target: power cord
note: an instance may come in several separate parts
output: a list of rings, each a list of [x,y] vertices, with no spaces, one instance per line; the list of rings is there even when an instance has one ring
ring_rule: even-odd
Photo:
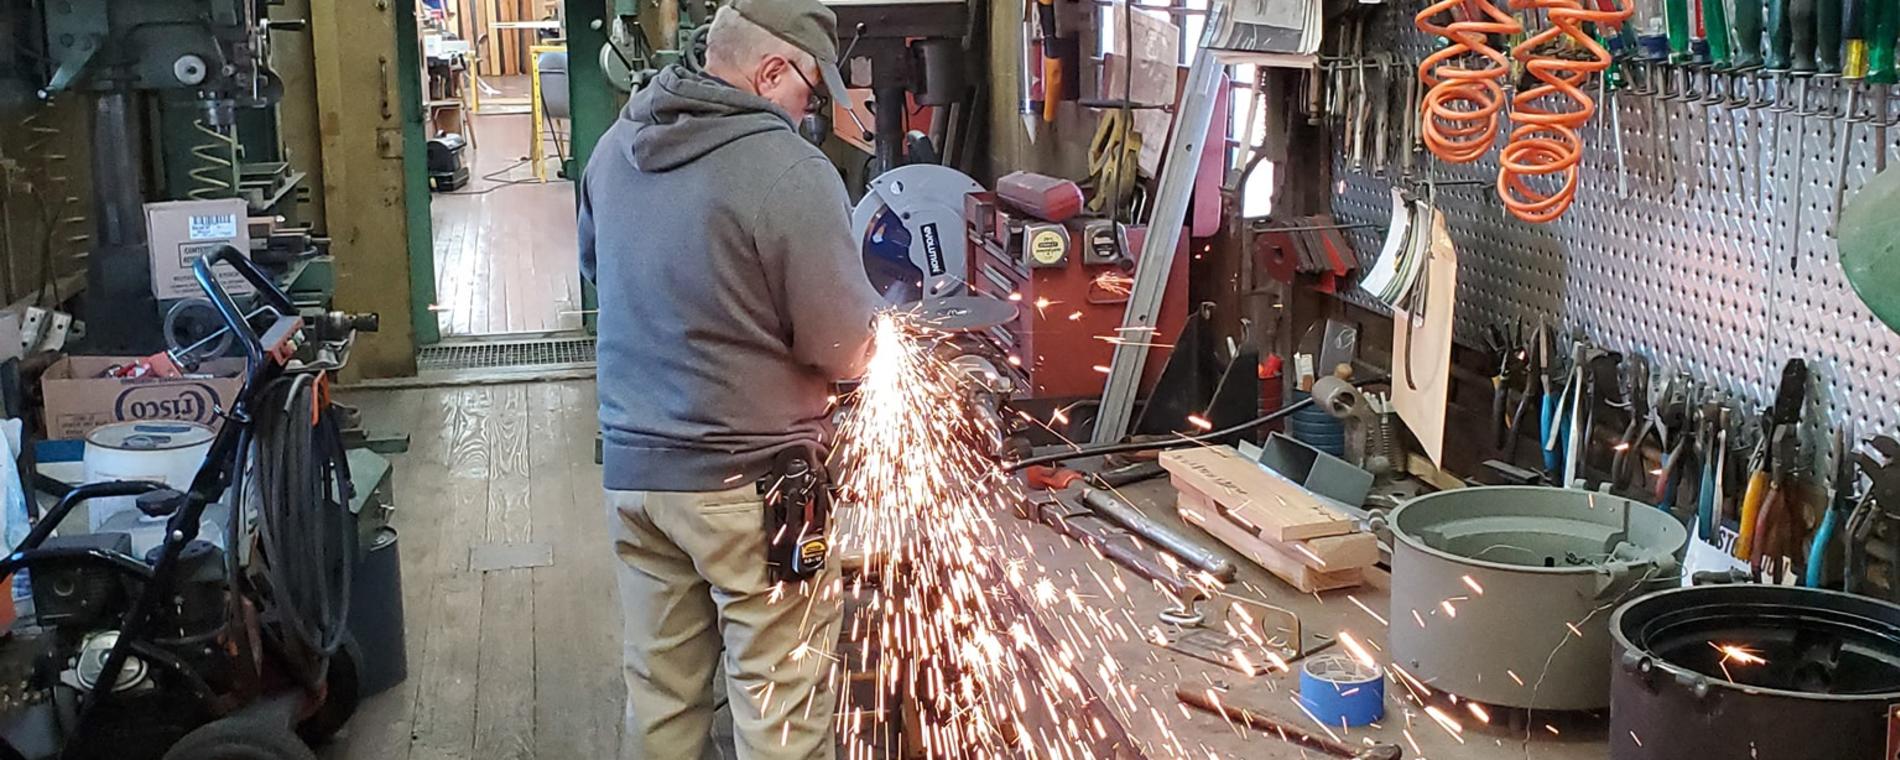
[[[1313,404],[1315,400],[1310,396],[1257,418],[1225,428],[1196,435],[1152,441],[1141,441],[1082,448],[1024,459],[1003,465],[1003,472],[1012,473],[1033,466],[1054,464],[1079,458],[1131,452],[1163,450],[1216,442],[1224,438],[1251,430],[1288,416]],[[1376,376],[1351,382],[1357,388],[1389,382],[1389,377]]]
[[[320,399],[314,375],[302,374],[277,380],[266,389],[259,407],[253,451],[256,457],[258,545],[263,555],[267,595],[274,603],[275,635],[288,651],[313,654],[316,670],[302,674],[311,687],[323,681],[330,657],[340,649],[346,636],[353,562],[357,539],[355,520],[348,507],[351,485],[342,439],[332,407]]]

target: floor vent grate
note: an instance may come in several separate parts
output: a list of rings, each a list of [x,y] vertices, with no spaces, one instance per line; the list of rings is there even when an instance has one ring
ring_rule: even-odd
[[[483,340],[450,342],[424,347],[417,353],[418,369],[422,371],[446,371],[507,368],[592,366],[595,361],[595,340],[592,336],[522,340],[487,339]]]

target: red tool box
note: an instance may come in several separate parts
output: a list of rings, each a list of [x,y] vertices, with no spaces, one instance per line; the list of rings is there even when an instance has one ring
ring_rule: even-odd
[[[1134,272],[1122,259],[1123,251],[1138,258],[1146,229],[1128,227],[1124,246],[1115,244],[1116,226],[1102,219],[1076,218],[1057,224],[1013,211],[998,203],[993,192],[966,195],[971,290],[978,294],[1017,302],[1019,320],[992,330],[991,335],[1012,356],[1027,382],[1021,396],[1041,399],[1098,398],[1103,390],[1116,339],[1152,344],[1139,390],[1145,395],[1160,374],[1187,314],[1188,238],[1183,234],[1167,283],[1156,330],[1152,334],[1120,332]]]

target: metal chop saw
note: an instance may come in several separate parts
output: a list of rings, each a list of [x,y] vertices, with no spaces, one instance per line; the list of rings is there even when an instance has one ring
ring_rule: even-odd
[[[853,211],[851,223],[855,238],[859,243],[869,279],[888,303],[930,302],[967,293],[967,257],[964,206],[965,195],[984,189],[973,179],[959,171],[937,164],[921,163],[902,166],[879,175],[869,183],[866,194]]]

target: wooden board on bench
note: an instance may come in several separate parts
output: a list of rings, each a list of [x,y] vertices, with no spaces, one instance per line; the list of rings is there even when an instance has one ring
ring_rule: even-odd
[[[1354,532],[1354,521],[1324,505],[1318,497],[1290,481],[1268,472],[1229,446],[1187,448],[1161,452],[1160,463],[1170,474],[1176,488],[1184,494],[1192,492],[1225,511],[1241,518],[1259,537],[1278,543],[1346,535]]]
[[[1214,505],[1197,492],[1181,491],[1177,509],[1184,521],[1199,528],[1303,593],[1355,587],[1364,584],[1364,568],[1370,564],[1350,566],[1328,564],[1326,569],[1320,569],[1313,557],[1286,544],[1276,544],[1255,534],[1219,513]],[[1376,539],[1369,534],[1357,534],[1373,541],[1372,561],[1377,561]]]

